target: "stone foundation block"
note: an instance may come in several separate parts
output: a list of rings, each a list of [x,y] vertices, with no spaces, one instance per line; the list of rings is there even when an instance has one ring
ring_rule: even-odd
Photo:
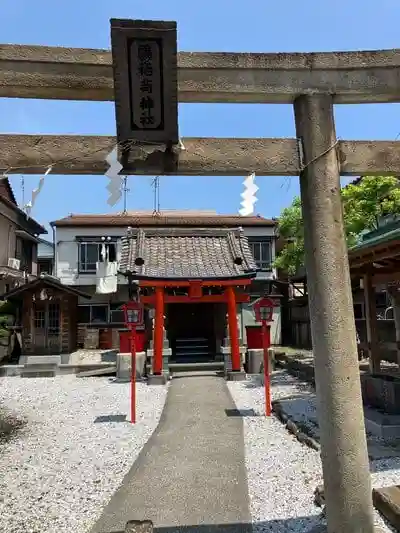
[[[225,355],[230,355],[231,351],[230,345],[228,346],[222,346],[221,349],[221,353]],[[242,345],[239,346],[239,351],[242,356],[246,353],[247,349],[246,346]]]
[[[264,354],[263,349],[248,349],[247,356],[247,367],[246,369],[248,374],[260,374],[263,370],[263,364]]]
[[[223,347],[228,348],[230,348],[230,338],[228,337],[224,337],[223,342]],[[240,336],[239,337],[239,344],[241,347],[242,343],[242,340]]]
[[[223,355],[224,365],[224,370],[225,376],[226,376],[228,372],[232,371],[232,367],[231,352],[230,347],[223,347],[222,346],[221,351]],[[241,366],[243,366],[245,358],[246,351],[246,347],[244,346],[240,346],[239,349],[240,352]]]
[[[33,365],[37,364],[42,365],[57,365],[61,364],[61,355],[51,355],[47,356],[45,355],[41,356],[21,355],[19,360],[19,364],[26,365]]]
[[[157,385],[165,385],[167,382],[167,378],[165,374],[157,375],[152,374],[148,376],[147,384],[150,386]]]
[[[242,381],[246,380],[246,373],[242,371],[238,372],[229,371],[227,374],[227,377],[228,381]]]
[[[132,361],[132,357],[130,353],[117,353],[117,359],[116,376],[118,380],[125,381],[130,381],[131,377]],[[142,379],[145,373],[146,353],[144,352],[136,352],[136,379]]]
[[[168,339],[166,338],[164,338],[163,341],[163,349],[168,349],[170,348]],[[154,348],[154,342],[153,338],[150,342],[150,350],[153,350]]]
[[[164,348],[163,351],[162,355],[163,367],[163,374],[165,374],[168,378],[169,374],[169,361],[172,355],[172,349],[170,348]],[[153,349],[148,349],[147,352],[147,357],[152,368],[153,361],[154,351]]]
[[[55,377],[58,373],[58,365],[46,364],[32,364],[28,365],[24,365],[20,375],[24,378],[30,378],[51,377]]]

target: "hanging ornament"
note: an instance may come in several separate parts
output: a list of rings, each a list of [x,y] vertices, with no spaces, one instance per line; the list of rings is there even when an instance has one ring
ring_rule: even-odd
[[[243,182],[244,187],[244,191],[241,195],[242,200],[241,204],[241,208],[238,213],[242,216],[249,216],[254,214],[254,205],[258,200],[256,194],[259,189],[255,183],[255,173],[251,173]]]
[[[36,200],[42,189],[45,181],[45,177],[51,172],[53,166],[49,166],[44,175],[39,178],[39,182],[37,187],[32,191],[31,199],[28,203],[24,205],[24,209],[28,216],[29,215],[30,215],[32,209],[36,201]]]
[[[116,146],[106,157],[106,162],[108,163],[109,167],[105,174],[109,178],[109,182],[107,186],[107,190],[109,193],[109,197],[107,203],[111,206],[115,206],[122,197],[122,193],[123,183],[124,177],[119,175],[119,172],[124,168],[118,160],[118,151]]]

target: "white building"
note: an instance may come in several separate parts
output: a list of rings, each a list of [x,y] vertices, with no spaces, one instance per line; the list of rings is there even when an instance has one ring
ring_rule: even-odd
[[[93,296],[89,303],[86,299],[79,302],[77,313],[79,326],[78,343],[92,348],[96,343],[101,348],[118,347],[119,331],[123,330],[123,314],[120,308],[129,298],[127,281],[123,276],[110,274],[104,280],[104,272],[100,273],[103,261],[102,254],[106,248],[109,263],[119,262],[121,250],[121,239],[126,233],[128,227],[139,227],[145,230],[157,227],[172,228],[235,228],[242,227],[244,234],[248,239],[255,261],[260,270],[251,285],[251,302],[267,291],[268,280],[275,279],[276,274],[273,268],[273,263],[275,256],[275,221],[256,216],[242,217],[235,215],[220,215],[212,211],[164,211],[156,216],[150,212],[104,215],[71,215],[52,223],[55,233],[55,274],[63,284],[73,286]],[[255,323],[251,304],[242,304],[237,307],[242,339],[246,342],[246,326]],[[280,309],[277,305],[272,328],[272,343],[280,344]]]

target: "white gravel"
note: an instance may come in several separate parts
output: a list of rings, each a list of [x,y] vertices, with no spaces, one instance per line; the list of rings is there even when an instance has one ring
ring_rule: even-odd
[[[271,531],[275,533],[292,532],[300,533],[307,531],[313,526],[325,524],[320,509],[314,503],[314,490],[316,486],[323,483],[319,452],[313,450],[302,444],[286,430],[283,424],[273,416],[269,418],[264,416],[264,388],[257,379],[251,378],[244,382],[229,382],[228,386],[239,411],[253,409],[258,416],[243,416],[246,458],[251,511],[254,529],[258,532]],[[307,413],[315,410],[315,395],[309,388],[283,371],[273,372],[272,391],[272,399],[280,399],[297,394],[303,397],[303,420],[307,418]],[[400,460],[384,459],[385,469],[382,461],[377,461],[372,465],[373,475],[373,485],[377,487],[395,483],[400,484]],[[376,524],[386,532],[392,531],[376,512]],[[393,462],[393,471],[387,461],[397,461],[397,468]]]
[[[86,533],[98,517],[156,427],[165,401],[167,387],[149,387],[143,383],[137,383],[137,423],[133,425],[127,421],[96,422],[97,417],[111,415],[126,415],[129,421],[129,383],[117,383],[108,378],[77,378],[73,375],[53,378],[25,378],[13,377],[0,379],[0,406],[10,409],[18,416],[27,419],[27,425],[15,439],[0,446],[0,532],[8,533]]]

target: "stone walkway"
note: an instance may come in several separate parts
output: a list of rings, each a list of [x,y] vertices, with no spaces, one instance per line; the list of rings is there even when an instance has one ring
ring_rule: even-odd
[[[158,427],[125,478],[121,487],[114,495],[91,533],[107,533],[124,530],[127,520],[152,520],[157,531],[165,533],[185,532],[192,533],[245,533],[251,531],[247,483],[244,454],[242,418],[234,415],[235,407],[224,380],[210,373],[175,375],[171,383],[165,407]]]

